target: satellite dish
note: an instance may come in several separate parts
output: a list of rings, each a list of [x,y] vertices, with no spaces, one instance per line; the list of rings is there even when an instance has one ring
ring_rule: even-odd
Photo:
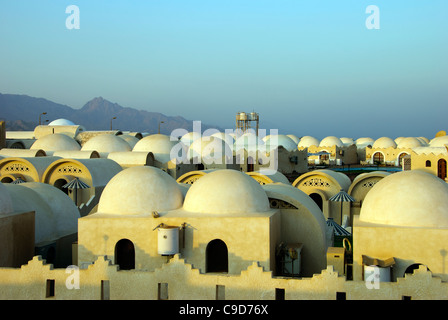
[[[446,131],[440,130],[442,131],[440,131],[434,136],[437,137],[446,136]]]

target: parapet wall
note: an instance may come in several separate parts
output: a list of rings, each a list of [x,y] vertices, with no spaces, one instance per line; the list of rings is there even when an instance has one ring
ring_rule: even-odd
[[[219,291],[219,298],[229,300],[275,300],[277,290],[283,291],[285,300],[334,300],[341,297],[350,300],[400,300],[406,297],[413,299],[448,299],[448,284],[435,277],[423,266],[412,274],[400,279],[396,282],[382,282],[378,283],[359,281],[346,281],[345,276],[339,276],[331,266],[310,278],[293,278],[273,277],[271,272],[265,272],[256,262],[239,275],[214,274],[202,274],[176,255],[167,264],[153,272],[132,270],[121,270],[104,257],[100,257],[95,263],[83,269],[73,266],[63,269],[55,269],[38,256],[20,268],[0,268],[0,299],[25,300],[43,300],[47,299],[68,300],[132,299],[137,300],[155,300],[159,299],[182,300],[215,300]]]

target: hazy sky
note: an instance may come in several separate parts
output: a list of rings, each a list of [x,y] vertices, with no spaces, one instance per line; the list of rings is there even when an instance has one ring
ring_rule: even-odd
[[[103,0],[76,1],[50,0],[0,1],[0,93],[25,94],[80,108],[89,100],[99,96],[123,106],[181,116],[226,128],[234,128],[236,112],[259,112],[262,127],[300,136],[311,135],[321,138],[331,135],[340,137],[425,136],[432,139],[438,130],[448,130],[448,0],[415,1],[381,0],[237,0],[147,0],[143,1]],[[367,29],[366,21],[372,13],[365,13],[368,5],[376,5],[379,10],[379,29]],[[66,20],[73,21],[65,8],[75,4],[79,9],[79,29],[67,29]]]

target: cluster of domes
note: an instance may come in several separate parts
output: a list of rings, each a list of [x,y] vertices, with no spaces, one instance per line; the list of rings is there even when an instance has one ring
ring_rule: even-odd
[[[161,216],[168,211],[182,208],[186,211],[190,212],[208,214],[248,214],[270,211],[268,196],[259,183],[247,174],[234,170],[220,170],[212,171],[195,182],[187,191],[185,197],[179,184],[169,175],[160,169],[148,166],[128,168],[117,174],[107,185],[101,197],[98,208],[98,213],[120,215],[149,215],[156,210]]]

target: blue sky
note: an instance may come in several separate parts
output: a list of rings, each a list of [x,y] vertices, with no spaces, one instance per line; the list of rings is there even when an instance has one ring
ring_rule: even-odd
[[[431,138],[440,130],[447,130],[446,121],[448,102],[448,18],[448,0],[415,1],[343,0],[238,0],[149,0],[143,1],[101,0],[88,1],[34,0],[8,1],[0,0],[0,92],[41,97],[79,109],[89,100],[99,96],[123,106],[181,116],[225,128],[233,128],[236,112],[259,112],[262,127],[300,136],[311,135],[321,138],[331,135],[340,137],[423,136]],[[376,5],[380,11],[380,30],[370,30],[365,27],[367,5]],[[80,30],[66,29],[66,8],[74,4],[80,9]]]

